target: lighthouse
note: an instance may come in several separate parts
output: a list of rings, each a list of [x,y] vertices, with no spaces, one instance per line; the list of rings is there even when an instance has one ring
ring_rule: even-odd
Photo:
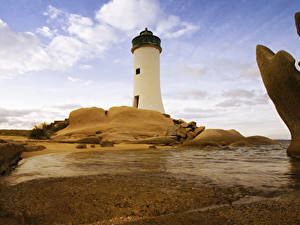
[[[135,37],[132,41],[132,46],[131,51],[134,56],[134,90],[133,107],[158,111],[162,113],[165,113],[162,101],[160,85],[160,54],[162,51],[161,45],[161,41],[159,37],[153,35],[153,33],[146,28],[145,30],[141,32],[139,36]]]

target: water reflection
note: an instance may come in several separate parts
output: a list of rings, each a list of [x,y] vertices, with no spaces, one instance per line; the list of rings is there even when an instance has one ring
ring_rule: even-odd
[[[240,185],[262,189],[275,190],[283,190],[287,188],[300,188],[300,162],[291,160],[286,155],[286,145],[281,147],[270,146],[266,146],[254,148],[232,148],[224,150],[207,151],[199,150],[142,150],[102,151],[52,154],[36,156],[22,160],[21,164],[12,174],[5,178],[5,182],[14,184],[34,179],[50,177],[79,176],[84,175],[107,174],[134,173],[156,173],[175,176],[197,182],[226,185]]]

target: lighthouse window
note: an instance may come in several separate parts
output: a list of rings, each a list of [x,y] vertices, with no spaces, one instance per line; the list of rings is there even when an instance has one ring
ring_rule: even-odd
[[[140,74],[140,68],[137,68],[136,70],[136,74]]]

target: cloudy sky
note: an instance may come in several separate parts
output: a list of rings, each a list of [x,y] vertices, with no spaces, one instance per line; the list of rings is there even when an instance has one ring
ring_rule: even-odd
[[[161,38],[163,51],[161,55],[161,84],[163,101],[166,112],[174,118],[197,121],[198,125],[204,125],[208,128],[238,129],[244,135],[264,135],[274,138],[289,138],[289,132],[278,115],[263,86],[255,60],[255,48],[257,44],[264,44],[276,52],[281,49],[288,50],[295,58],[300,59],[300,40],[296,33],[293,16],[296,11],[300,11],[300,0],[262,0],[256,1],[242,0],[223,1],[219,0],[71,0],[0,0],[0,129],[9,128],[31,128],[34,123],[63,119],[67,117],[70,111],[77,108],[95,106],[107,109],[113,106],[131,105],[133,96],[133,57],[130,51],[132,38],[147,27]]]

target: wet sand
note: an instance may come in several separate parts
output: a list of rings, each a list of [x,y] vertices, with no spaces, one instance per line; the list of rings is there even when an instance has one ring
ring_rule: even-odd
[[[57,178],[38,179],[12,186],[2,186],[0,190],[0,224],[300,224],[300,197],[299,192],[292,192],[288,194],[270,193],[262,193],[240,187],[223,187],[194,183],[187,180],[178,179],[169,174],[139,173],[113,175],[98,175],[79,177]]]

